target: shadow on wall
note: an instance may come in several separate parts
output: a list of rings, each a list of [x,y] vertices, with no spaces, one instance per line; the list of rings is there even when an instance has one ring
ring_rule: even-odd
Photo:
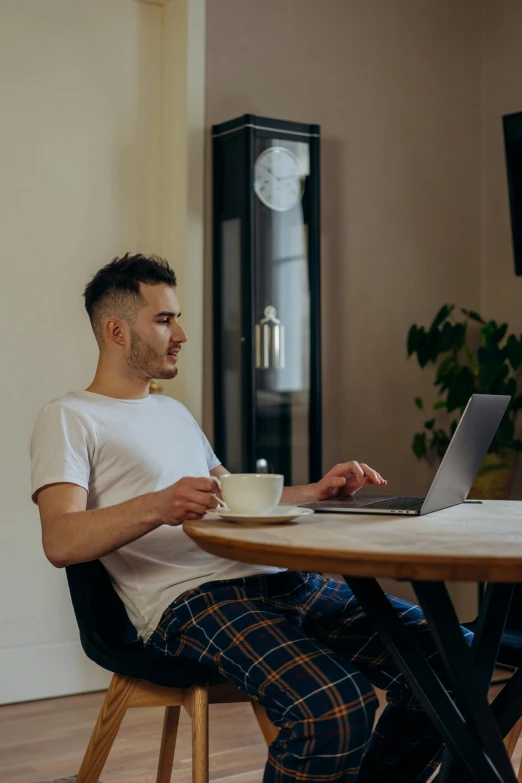
[[[338,432],[346,426],[338,420],[344,420],[347,400],[346,390],[341,382],[340,363],[348,354],[348,344],[350,333],[350,314],[344,293],[348,290],[350,274],[349,261],[343,253],[343,246],[349,245],[346,238],[346,225],[343,233],[340,228],[342,217],[349,223],[349,209],[345,201],[346,188],[344,188],[341,175],[335,176],[335,172],[346,171],[344,159],[346,144],[338,139],[321,137],[321,170],[322,174],[321,191],[321,288],[322,369],[323,385],[323,467],[327,470],[337,462],[339,453]],[[338,381],[323,383],[326,378]]]
[[[204,355],[203,384],[204,388],[203,405],[203,428],[211,443],[213,443],[214,429],[213,390],[213,306],[212,205],[212,129],[210,125],[206,130],[205,147],[205,228],[204,273],[205,278],[204,295]],[[263,116],[264,112],[247,97],[238,98],[237,94],[233,93],[220,99],[220,114],[216,119],[215,124],[226,121],[243,114],[258,114]],[[241,101],[242,111],[237,111],[238,101]]]

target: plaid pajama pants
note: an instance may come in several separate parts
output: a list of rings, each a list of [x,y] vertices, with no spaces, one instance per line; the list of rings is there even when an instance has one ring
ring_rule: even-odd
[[[284,572],[206,583],[181,595],[165,612],[149,642],[166,655],[187,657],[216,667],[222,675],[264,706],[271,721],[281,730],[270,747],[263,783],[289,783],[296,780],[308,783],[421,783],[428,780],[437,764],[441,742],[424,712],[420,708],[346,583],[312,573]],[[390,598],[397,613],[425,655],[437,670],[437,655],[420,608],[396,598]],[[387,691],[388,704],[372,732],[378,702],[372,685]]]

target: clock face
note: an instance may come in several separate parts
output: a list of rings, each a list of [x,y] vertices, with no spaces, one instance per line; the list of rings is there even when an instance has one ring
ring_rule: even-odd
[[[278,211],[286,211],[295,206],[301,198],[303,189],[303,179],[298,159],[291,151],[284,147],[270,147],[262,152],[255,161],[254,170],[254,188],[257,195],[262,202],[271,209]]]

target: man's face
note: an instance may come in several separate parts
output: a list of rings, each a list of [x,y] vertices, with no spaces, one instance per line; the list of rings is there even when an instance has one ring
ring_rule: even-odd
[[[179,323],[180,312],[179,305],[174,289],[166,284],[151,285],[140,284],[141,292],[147,304],[139,311],[136,322],[130,326],[130,342],[127,348],[125,357],[130,375],[148,380],[153,379],[172,379],[177,375],[178,369],[176,365],[182,344],[187,341],[187,335]]]

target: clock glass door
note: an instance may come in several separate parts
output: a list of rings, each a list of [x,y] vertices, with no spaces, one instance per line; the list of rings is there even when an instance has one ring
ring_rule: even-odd
[[[257,137],[255,141],[255,220],[254,224],[255,262],[255,372],[256,470],[283,473],[287,484],[307,483],[310,479],[309,452],[310,378],[310,295],[307,227],[305,217],[306,182],[310,169],[309,143]]]

